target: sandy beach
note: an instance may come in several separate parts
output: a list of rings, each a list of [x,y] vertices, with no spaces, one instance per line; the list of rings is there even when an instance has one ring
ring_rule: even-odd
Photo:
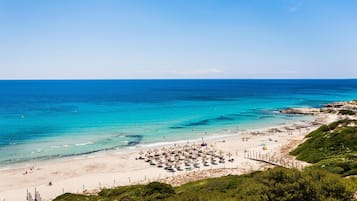
[[[33,193],[35,189],[39,191],[42,197],[46,200],[50,200],[63,193],[69,192],[74,193],[85,193],[96,192],[101,188],[158,181],[169,183],[173,185],[179,185],[183,183],[209,177],[216,177],[231,174],[242,174],[271,167],[273,166],[260,162],[250,160],[244,157],[246,151],[255,151],[263,153],[269,153],[276,156],[290,157],[291,160],[295,160],[291,156],[287,156],[288,152],[302,142],[306,134],[324,124],[332,122],[339,118],[336,114],[314,114],[314,121],[301,121],[291,124],[251,130],[212,139],[204,139],[209,144],[214,146],[225,153],[231,153],[234,161],[207,167],[203,167],[190,171],[186,171],[171,173],[150,165],[142,160],[137,160],[138,154],[140,150],[147,151],[148,149],[159,148],[163,146],[149,147],[144,147],[138,146],[134,149],[122,151],[110,151],[87,155],[36,162],[8,167],[0,169],[0,200],[15,201],[26,200],[26,192],[29,191]],[[262,149],[265,145],[266,150]]]
[[[76,0],[15,0],[0,1],[0,201],[203,201],[270,200],[301,201],[340,200],[349,201],[354,192],[357,199],[357,29],[357,1],[319,1],[297,0],[264,1],[206,0],[190,1]]]

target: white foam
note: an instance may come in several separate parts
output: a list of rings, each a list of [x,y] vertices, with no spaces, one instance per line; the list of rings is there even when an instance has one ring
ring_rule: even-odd
[[[94,143],[92,142],[88,141],[90,142],[80,143],[75,144],[75,146],[84,146],[89,145]]]

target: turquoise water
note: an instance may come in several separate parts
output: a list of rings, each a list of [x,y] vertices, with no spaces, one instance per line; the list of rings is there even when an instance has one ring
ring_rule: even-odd
[[[106,80],[73,80],[67,81],[0,81],[0,164],[4,165],[33,160],[39,160],[90,153],[104,150],[121,149],[146,144],[196,138],[203,136],[224,133],[224,129],[247,129],[295,121],[306,117],[279,114],[277,111],[289,107],[319,107],[323,104],[334,101],[357,99],[357,80]]]

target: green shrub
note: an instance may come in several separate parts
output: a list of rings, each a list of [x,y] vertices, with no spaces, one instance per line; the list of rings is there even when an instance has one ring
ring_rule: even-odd
[[[193,182],[174,188],[169,185],[155,182],[147,185],[142,185],[128,186],[110,189],[104,189],[98,195],[84,196],[86,195],[66,194],[56,197],[55,201],[115,201],[152,201],[156,200],[175,201],[234,201],[238,200],[247,201],[251,201],[255,200],[260,201],[315,201],[330,200],[349,201],[357,186],[357,179],[353,178],[348,179],[344,179],[340,176],[320,169],[307,169],[302,172],[293,169],[275,168],[261,172],[256,172],[251,174],[238,176],[228,176],[219,178],[209,179]]]
[[[312,166],[315,168],[322,168],[335,173],[341,174],[345,176],[348,175],[357,174],[357,127],[353,126],[348,126],[357,121],[351,120],[340,120],[327,125],[322,126],[318,129],[312,132],[307,137],[309,138],[304,143],[299,145],[296,149],[291,152],[291,154],[297,156],[297,159],[312,163],[316,163]]]
[[[357,114],[353,111],[349,110],[341,110],[337,113],[343,115],[354,115]]]

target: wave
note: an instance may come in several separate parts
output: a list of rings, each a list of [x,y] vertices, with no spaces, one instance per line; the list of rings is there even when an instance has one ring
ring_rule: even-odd
[[[85,143],[78,143],[74,145],[76,146],[84,146],[94,144],[93,142],[87,142]]]

